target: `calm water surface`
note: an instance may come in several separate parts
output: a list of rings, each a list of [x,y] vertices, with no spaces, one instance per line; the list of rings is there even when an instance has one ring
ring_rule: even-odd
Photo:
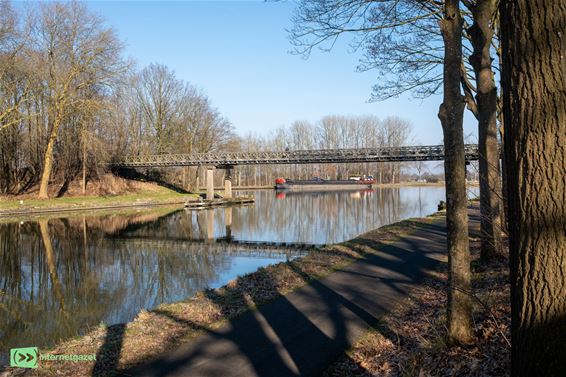
[[[102,214],[76,214],[66,217],[0,223],[0,363],[5,363],[9,348],[19,346],[35,346],[44,347],[80,334],[99,323],[114,324],[132,320],[140,309],[150,309],[162,303],[182,300],[207,287],[218,287],[239,276],[264,266],[293,258],[301,254],[291,250],[261,250],[236,245],[216,244],[213,239],[233,239],[241,241],[278,241],[316,243],[332,243],[344,241],[364,232],[410,217],[425,216],[435,211],[439,201],[444,199],[444,187],[407,187],[368,190],[356,192],[288,193],[278,195],[272,191],[255,191],[256,203],[252,206],[193,211],[176,208],[159,208]]]

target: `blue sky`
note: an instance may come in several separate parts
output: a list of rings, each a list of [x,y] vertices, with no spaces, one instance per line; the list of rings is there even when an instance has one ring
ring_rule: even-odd
[[[425,145],[441,143],[442,137],[441,127],[436,114],[442,97],[436,96],[424,101],[412,99],[408,96],[377,103],[368,103],[372,85],[378,79],[375,72],[356,73],[359,55],[352,54],[345,39],[329,53],[316,51],[306,60],[299,56],[290,54],[291,46],[285,28],[291,28],[291,16],[295,5],[291,2],[237,1],[197,1],[160,2],[138,1],[90,1],[87,7],[105,18],[126,44],[125,55],[136,60],[140,68],[152,62],[162,63],[173,69],[179,77],[202,89],[214,104],[233,124],[237,133],[243,136],[249,132],[264,133],[299,119],[315,121],[328,114],[358,115],[372,114],[382,118],[391,115],[400,116],[412,121],[415,142]],[[476,123],[467,115],[465,133],[475,133]]]

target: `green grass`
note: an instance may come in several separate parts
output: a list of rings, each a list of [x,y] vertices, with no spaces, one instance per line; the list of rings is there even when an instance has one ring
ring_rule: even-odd
[[[0,213],[2,210],[13,211],[19,210],[56,209],[83,208],[88,208],[118,205],[137,205],[167,203],[176,201],[180,202],[186,199],[198,197],[196,194],[184,194],[173,191],[166,188],[161,187],[156,190],[143,190],[137,193],[112,196],[85,196],[56,198],[44,200],[38,199],[23,199],[23,204],[17,199],[0,199]]]

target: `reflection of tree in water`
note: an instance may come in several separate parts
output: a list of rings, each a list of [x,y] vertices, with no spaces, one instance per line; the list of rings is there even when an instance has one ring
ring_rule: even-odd
[[[41,346],[74,336],[89,326],[97,325],[101,322],[114,323],[131,320],[141,308],[150,308],[162,302],[182,299],[218,280],[219,274],[229,266],[228,255],[221,253],[208,253],[204,244],[200,251],[193,248],[189,251],[180,250],[177,245],[148,246],[107,240],[99,219],[95,220],[92,229],[89,225],[93,218],[42,220],[38,223],[12,223],[0,225],[0,346],[2,352],[21,343],[24,338],[27,343]]]
[[[256,205],[252,208],[235,208],[232,231],[236,238],[243,239],[327,243],[344,241],[364,232],[411,217],[426,215],[435,211],[438,201],[444,199],[444,188],[429,187],[423,189],[420,198],[418,194],[418,187],[411,188],[377,188],[372,190],[356,192],[339,191],[287,193],[284,199],[277,200],[271,191],[256,191]]]
[[[276,199],[273,191],[255,191],[256,205],[248,207],[233,207],[232,212],[232,220],[231,235],[238,240],[251,241],[277,241],[319,243],[328,243],[345,241],[367,231],[411,217],[424,216],[434,212],[439,201],[444,199],[444,187],[392,187],[355,192],[343,191],[331,191],[286,193],[284,199]],[[179,211],[160,218],[151,225],[127,229],[117,234],[147,237],[153,235],[163,237],[195,239],[208,239],[208,221],[213,215],[214,227],[214,238],[227,236],[225,228],[226,209],[219,208],[213,210],[191,211]]]

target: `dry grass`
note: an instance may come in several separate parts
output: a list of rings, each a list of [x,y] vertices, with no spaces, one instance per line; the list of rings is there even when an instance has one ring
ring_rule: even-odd
[[[86,193],[82,193],[82,181],[78,178],[72,180],[61,194],[60,193],[63,186],[63,182],[52,182],[48,190],[50,198],[63,197],[68,198],[82,196],[110,196],[137,193],[142,191],[153,192],[158,192],[162,188],[152,183],[126,179],[108,173],[101,175],[98,179],[88,181]],[[39,185],[34,185],[28,189],[25,193],[18,195],[13,195],[5,197],[5,199],[13,199],[17,200],[24,199],[33,199],[37,196],[39,189]]]
[[[0,197],[0,215],[9,215],[15,213],[30,213],[34,212],[76,209],[87,209],[117,206],[141,206],[153,204],[167,204],[182,203],[186,200],[194,199],[196,195],[179,193],[170,189],[151,183],[128,180],[107,174],[97,181],[90,184],[88,192],[83,196],[79,188],[73,186],[76,182],[72,183],[67,194],[61,197],[55,197],[57,194],[51,193],[51,199],[41,200],[36,198],[36,193],[30,192],[23,195],[16,196]],[[56,185],[52,185],[52,190],[56,190]]]

